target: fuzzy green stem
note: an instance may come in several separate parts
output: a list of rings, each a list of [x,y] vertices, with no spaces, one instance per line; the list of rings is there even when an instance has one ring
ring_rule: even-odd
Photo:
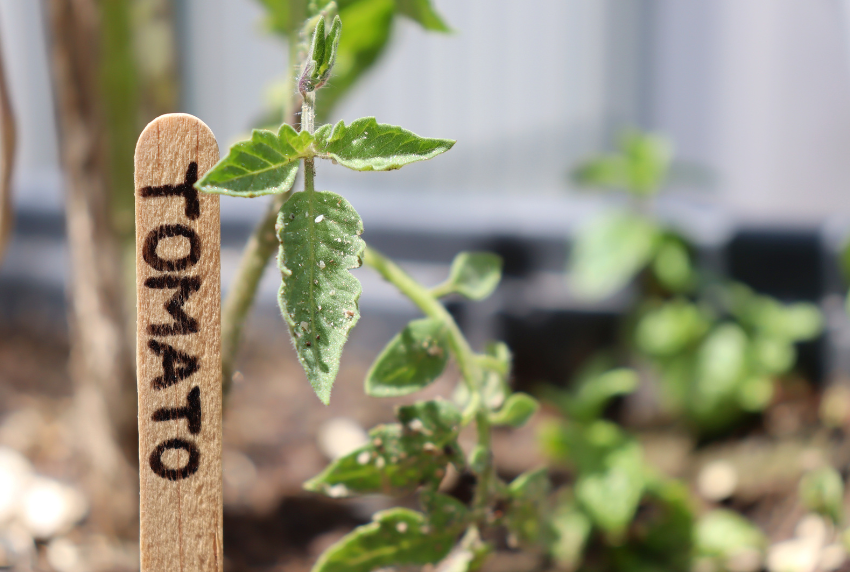
[[[312,134],[315,130],[315,92],[310,91],[302,93],[303,99],[302,105],[301,126],[301,130]],[[310,157],[303,160],[304,170],[304,188],[305,192],[314,192],[315,167],[314,158]]]
[[[450,281],[446,281],[430,289],[430,294],[435,298],[441,298],[450,294],[454,293],[454,285]]]
[[[448,328],[448,340],[464,380],[472,394],[479,393],[480,377],[480,371],[475,359],[475,355],[453,318],[442,304],[434,298],[428,289],[418,283],[396,264],[373,248],[367,246],[364,257],[364,263],[374,269],[395,286],[415,304],[419,307],[426,316],[442,321]]]

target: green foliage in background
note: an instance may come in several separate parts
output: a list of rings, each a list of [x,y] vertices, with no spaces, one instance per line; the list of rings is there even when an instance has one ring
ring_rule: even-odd
[[[658,373],[660,399],[670,415],[683,416],[701,432],[727,429],[748,412],[761,412],[772,400],[775,381],[796,366],[796,343],[813,339],[821,333],[822,319],[819,309],[810,303],[785,304],[732,281],[713,277],[699,271],[695,259],[695,249],[683,232],[653,215],[653,201],[670,177],[673,153],[671,144],[660,136],[628,130],[621,138],[619,152],[586,161],[573,170],[574,179],[583,186],[626,193],[630,207],[599,215],[576,233],[568,265],[568,281],[573,294],[590,301],[601,301],[634,282],[638,293],[629,344],[639,358],[650,362]]]
[[[347,335],[358,321],[361,286],[352,271],[365,263],[404,294],[423,313],[389,341],[365,376],[365,393],[374,397],[401,397],[427,389],[453,361],[461,379],[451,398],[421,400],[395,408],[395,421],[371,428],[366,444],[336,460],[305,484],[305,489],[337,499],[366,495],[417,496],[417,505],[381,510],[323,552],[313,572],[364,572],[426,566],[445,572],[477,571],[504,539],[511,548],[530,551],[561,569],[629,571],[723,569],[743,552],[763,553],[766,539],[745,517],[723,509],[701,511],[683,483],[662,476],[646,460],[640,439],[604,416],[612,401],[636,391],[640,381],[635,369],[607,367],[600,359],[586,368],[571,391],[550,391],[549,400],[558,413],[543,424],[539,441],[552,464],[506,479],[496,473],[492,440],[494,427],[521,428],[541,409],[535,397],[509,388],[512,356],[505,343],[492,342],[475,352],[442,302],[444,296],[483,300],[495,291],[502,277],[502,259],[487,252],[459,252],[444,283],[427,288],[362,240],[363,221],[345,197],[315,188],[316,164],[323,162],[359,171],[387,171],[432,158],[451,149],[454,141],[420,136],[370,117],[324,125],[314,124],[383,52],[396,15],[412,18],[428,30],[449,30],[429,0],[265,0],[268,28],[286,38],[299,69],[283,93],[296,86],[302,100],[300,124],[255,130],[251,138],[238,144],[196,184],[200,191],[248,198],[271,194],[272,211],[256,229],[231,291],[250,293],[235,304],[237,319],[243,321],[272,246],[277,249],[281,283],[278,302],[301,366],[320,401],[328,403]],[[649,203],[668,179],[673,148],[661,138],[632,132],[623,137],[622,152],[591,161],[576,170],[578,179],[593,186],[628,191],[635,207],[592,221],[576,239],[569,278],[577,295],[601,299],[639,278],[643,295],[630,321],[629,346],[658,373],[662,396],[670,414],[684,417],[700,431],[728,426],[744,412],[764,409],[772,394],[774,379],[794,367],[796,342],[818,335],[822,317],[810,304],[785,305],[737,284],[708,280],[695,269],[693,247],[681,233],[651,217]],[[811,471],[800,484],[800,497],[809,508],[840,521],[843,483],[833,471]],[[439,490],[450,469],[473,475],[472,499],[465,503]],[[463,428],[474,429],[474,444],[461,447]],[[296,114],[286,94],[283,115],[293,122]],[[557,472],[562,486],[554,487],[550,472]],[[236,340],[241,323],[228,327]],[[295,191],[299,173],[304,189]]]

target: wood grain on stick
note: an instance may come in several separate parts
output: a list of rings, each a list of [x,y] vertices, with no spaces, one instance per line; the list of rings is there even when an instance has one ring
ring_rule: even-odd
[[[222,571],[221,408],[220,299],[220,244],[219,197],[196,192],[191,185],[218,161],[219,153],[214,135],[202,121],[187,114],[168,114],[151,121],[140,136],[135,153],[137,332],[137,373],[139,416],[141,532],[141,572],[202,571]]]

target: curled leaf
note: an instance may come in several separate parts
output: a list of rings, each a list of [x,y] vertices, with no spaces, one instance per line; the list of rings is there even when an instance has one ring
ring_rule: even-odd
[[[522,426],[536,413],[539,408],[539,402],[528,394],[519,392],[510,395],[505,402],[501,409],[497,412],[491,415],[491,422],[496,425],[506,425],[517,428]]]
[[[323,493],[332,497],[342,497],[368,493],[402,494],[412,492],[422,485],[437,485],[445,474],[446,465],[453,460],[459,448],[455,440],[459,431],[460,413],[449,401],[429,401],[399,408],[398,413],[401,424],[380,425],[370,431],[370,439],[368,444],[337,460],[325,469],[322,473],[305,484],[306,489]]]
[[[500,256],[485,252],[461,252],[454,259],[451,266],[450,275],[445,285],[441,286],[441,290],[456,292],[472,300],[483,300],[493,293],[501,280],[502,266],[502,260]]]
[[[312,153],[309,149],[312,142],[312,136],[306,132],[296,132],[289,124],[283,124],[277,133],[271,131],[255,129],[250,140],[241,142],[232,146],[228,154],[223,158],[196,183],[195,187],[203,192],[233,196],[252,197],[286,192],[292,188],[297,172],[299,159]]]
[[[407,164],[432,158],[450,149],[455,143],[450,140],[423,138],[401,127],[378,123],[374,117],[357,119],[347,127],[342,120],[335,125],[324,125],[315,131],[315,147],[319,157],[330,159],[350,169],[361,171],[382,171],[398,169]]]

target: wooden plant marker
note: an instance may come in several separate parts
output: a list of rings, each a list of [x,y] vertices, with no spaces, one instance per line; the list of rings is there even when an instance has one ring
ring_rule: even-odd
[[[220,243],[219,196],[198,193],[191,185],[219,160],[218,144],[209,128],[200,120],[187,114],[169,114],[152,121],[141,134],[135,150],[136,275],[137,301],[137,368],[140,462],[141,572],[221,572],[223,565],[222,526],[220,293]]]

